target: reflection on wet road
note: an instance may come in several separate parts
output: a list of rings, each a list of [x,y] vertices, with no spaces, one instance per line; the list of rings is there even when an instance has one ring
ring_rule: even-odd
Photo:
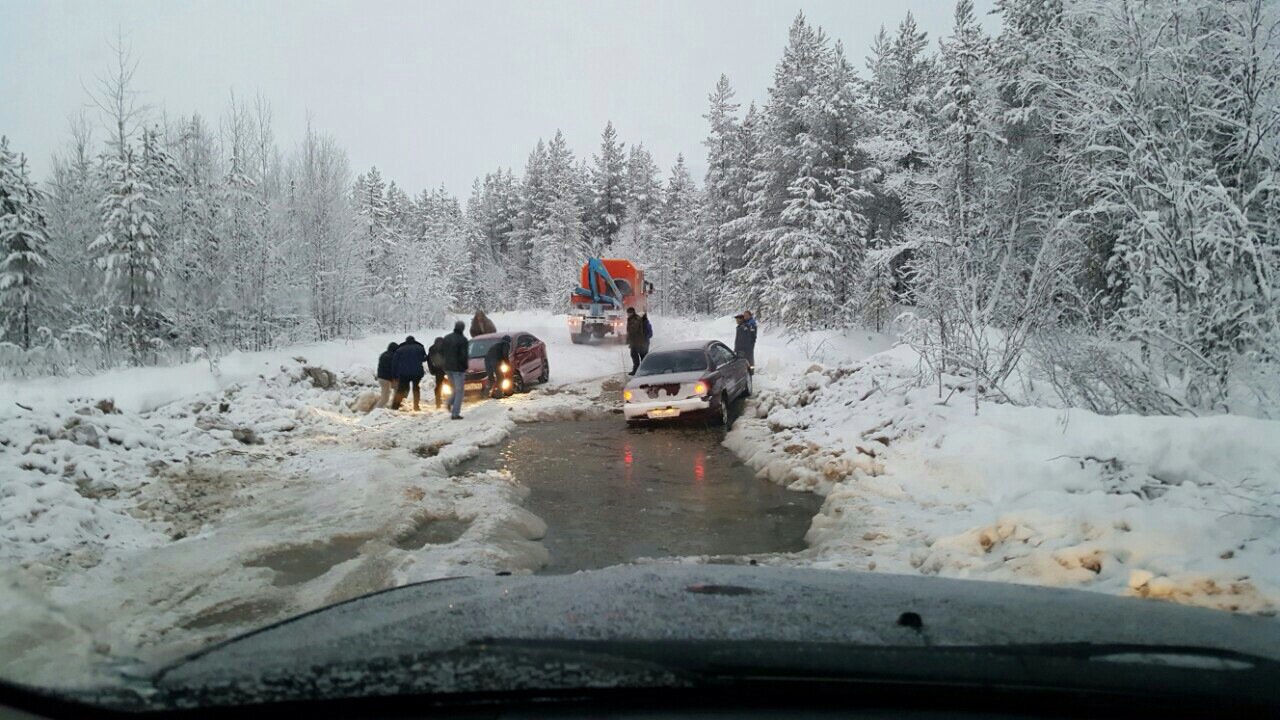
[[[788,491],[755,475],[721,444],[722,433],[701,427],[668,427],[628,430],[620,417],[604,420],[535,423],[518,427],[504,444],[484,450],[475,462],[484,467],[505,468],[532,491],[525,506],[549,525],[544,542],[553,558],[543,573],[562,573],[608,566],[644,557],[751,554],[803,550],[803,537],[822,501],[817,495]]]

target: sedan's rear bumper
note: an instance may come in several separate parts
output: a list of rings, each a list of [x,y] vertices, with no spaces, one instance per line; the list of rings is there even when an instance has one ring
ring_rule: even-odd
[[[709,399],[695,397],[678,400],[648,400],[636,402],[625,402],[623,408],[624,415],[627,420],[664,420],[673,419],[711,410],[711,403]]]

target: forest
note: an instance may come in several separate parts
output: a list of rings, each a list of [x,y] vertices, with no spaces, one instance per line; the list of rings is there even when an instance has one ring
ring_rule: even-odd
[[[496,168],[475,181],[465,201],[440,188],[405,189],[376,169],[353,170],[339,140],[310,125],[294,148],[276,144],[270,98],[232,95],[221,118],[173,115],[146,104],[133,78],[137,65],[125,42],[90,93],[91,111],[76,117],[48,178],[32,178],[20,149],[0,141],[0,375],[28,376],[219,358],[229,352],[438,324],[447,314],[531,307],[562,313],[582,261],[591,254],[633,258],[656,284],[655,313],[706,316],[753,308],[762,324],[797,334],[848,327],[891,328],[921,353],[920,383],[965,378],[974,397],[1023,401],[1028,383],[1047,401],[1112,414],[1277,414],[1280,403],[1280,32],[1276,5],[1265,0],[997,0],[998,33],[986,34],[969,0],[958,0],[949,33],[930,39],[910,15],[875,34],[871,54],[860,62],[802,14],[794,18],[764,102],[743,104],[725,75],[709,89],[705,136],[706,175],[692,178],[682,155],[670,169],[659,168],[643,144],[607,124],[591,157],[576,157],[563,134],[551,127],[518,167]]]

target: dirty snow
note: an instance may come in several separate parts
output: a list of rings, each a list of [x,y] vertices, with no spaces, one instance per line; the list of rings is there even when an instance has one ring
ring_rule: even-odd
[[[618,346],[585,347],[570,355],[563,317],[498,314],[499,327],[531,330],[552,342],[553,385],[499,402],[468,405],[463,422],[452,422],[428,400],[421,414],[355,410],[373,389],[373,367],[389,336],[228,355],[213,369],[207,363],[113,372],[94,377],[50,378],[1,384],[0,443],[0,614],[11,620],[0,631],[0,676],[60,686],[91,681],[100,661],[172,655],[280,618],[385,587],[460,574],[531,571],[546,562],[542,521],[521,508],[528,491],[503,472],[451,474],[481,446],[499,443],[517,422],[597,416],[601,405],[583,391],[627,356]],[[443,331],[416,333],[428,341]]]

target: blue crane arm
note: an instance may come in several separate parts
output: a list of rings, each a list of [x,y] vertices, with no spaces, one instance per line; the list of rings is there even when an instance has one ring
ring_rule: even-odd
[[[600,258],[590,258],[587,264],[589,288],[577,288],[573,290],[574,295],[588,298],[594,303],[608,303],[615,307],[622,307],[622,295]],[[613,295],[599,293],[597,289],[597,279],[603,280]]]

